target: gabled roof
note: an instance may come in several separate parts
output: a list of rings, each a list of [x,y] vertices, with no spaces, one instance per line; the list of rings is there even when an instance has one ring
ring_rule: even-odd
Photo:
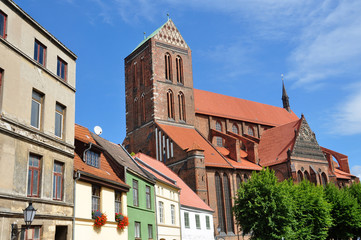
[[[79,155],[75,151],[74,164],[74,170],[83,172],[88,174],[88,176],[92,176],[103,179],[118,183],[129,188],[129,186],[122,181],[115,172],[111,166],[109,162],[110,160],[105,157],[103,153],[100,153],[99,162],[99,168],[94,167],[87,164],[83,161]],[[89,130],[86,128],[77,124],[75,126],[75,139],[84,143],[88,144],[88,143],[96,144]]]
[[[301,125],[302,119],[297,120],[287,124],[269,129],[263,132],[258,149],[259,150],[260,166],[269,166],[287,161],[287,152],[289,148],[292,152],[295,142],[295,128],[297,132]]]
[[[347,180],[351,179],[352,175],[353,177],[354,175],[347,173],[337,168],[335,168],[335,174],[338,179],[347,179]]]
[[[157,124],[179,147],[185,151],[192,149],[196,145],[199,149],[204,151],[205,161],[205,165],[208,167],[236,168],[240,169],[255,170],[261,170],[261,167],[253,163],[246,160],[241,160],[241,162],[237,162],[230,159],[225,158],[214,146],[201,135],[196,129],[158,123]]]
[[[289,113],[286,109],[282,108],[260,103],[242,99],[219,94],[201,90],[194,89],[195,113],[209,115],[227,118],[271,126],[280,126],[299,119],[293,112]]]
[[[196,193],[185,183],[183,181],[181,178],[161,162],[146,155],[141,153],[137,153],[134,157],[138,158],[145,163],[170,178],[176,181],[176,186],[177,186],[181,189],[180,194],[180,201],[181,205],[185,206],[204,210],[208,211],[213,212],[213,211],[206,203],[202,201]]]
[[[188,46],[181,35],[179,31],[171,19],[167,19],[169,20],[157,29],[140,43],[138,45],[132,52],[132,53],[135,51],[146,42],[150,39],[154,37],[156,40],[177,46],[177,47],[188,48]]]
[[[99,145],[112,156],[114,160],[115,160],[120,164],[126,167],[144,178],[148,179],[146,180],[151,180],[150,176],[149,176],[136,164],[134,160],[122,146],[109,141],[93,133],[91,133],[92,136]]]

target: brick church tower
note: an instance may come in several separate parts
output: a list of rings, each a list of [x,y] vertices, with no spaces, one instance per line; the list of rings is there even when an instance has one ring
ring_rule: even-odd
[[[183,177],[188,179],[187,183],[198,193],[204,192],[203,200],[207,201],[206,197],[205,170],[202,151],[198,151],[197,145],[185,152],[180,149],[157,124],[163,124],[176,126],[188,129],[195,127],[195,112],[193,90],[192,61],[191,50],[170,18],[167,22],[140,43],[125,60],[126,115],[126,137],[123,144],[129,152],[142,152],[169,165],[187,157],[191,171],[182,170]]]

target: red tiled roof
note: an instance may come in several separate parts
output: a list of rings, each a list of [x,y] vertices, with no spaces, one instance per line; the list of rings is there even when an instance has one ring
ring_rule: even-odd
[[[296,120],[299,118],[292,112],[290,113],[283,108],[260,103],[242,99],[219,94],[201,90],[194,89],[195,112],[201,114],[216,116],[250,122],[273,126],[279,126]]]
[[[136,157],[153,168],[170,178],[176,181],[176,186],[177,186],[181,189],[180,194],[180,204],[186,206],[201,209],[208,211],[213,211],[206,203],[202,201],[196,193],[185,183],[183,181],[181,178],[161,162],[146,155],[141,153],[138,153],[134,156]],[[147,170],[149,169],[148,167]]]
[[[75,153],[74,162],[74,169],[75,171],[79,170],[93,175],[98,177],[116,182],[121,184],[127,186],[116,174],[106,158],[103,153],[100,154],[99,163],[100,168],[93,167],[87,164],[81,159],[79,155]],[[88,129],[84,127],[77,124],[75,126],[75,139],[87,143],[91,142],[94,144],[96,144],[90,133]]]
[[[157,123],[160,128],[181,148],[185,151],[192,148],[195,142],[199,148],[204,151],[205,160],[205,164],[207,167],[236,168],[243,169],[258,170],[262,169],[259,166],[246,160],[242,160],[241,162],[237,162],[232,160],[227,160],[217,151],[213,145],[209,142],[198,132],[193,128],[188,128],[169,125]]]
[[[269,166],[287,161],[287,152],[289,148],[292,151],[295,141],[295,129],[299,129],[302,119],[300,119],[290,123],[280,126],[269,129],[263,132],[258,149],[259,150],[260,166]]]
[[[77,124],[75,124],[75,139],[76,139],[82,142],[87,143],[92,142],[93,144],[97,144],[96,143],[92,137],[88,129],[87,128]]]
[[[348,173],[344,172],[343,171],[336,168],[335,169],[335,174],[338,179],[351,179],[351,176],[354,176]]]

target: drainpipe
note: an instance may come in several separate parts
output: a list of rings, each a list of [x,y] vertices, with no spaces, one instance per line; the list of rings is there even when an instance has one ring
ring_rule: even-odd
[[[236,171],[233,171],[232,176],[232,184],[234,191],[234,200],[237,196],[237,191],[235,190],[239,190],[235,188],[234,177],[234,172]],[[240,232],[239,234],[239,229],[238,224],[236,224],[237,228],[235,232],[237,231],[237,239],[239,240],[240,238],[239,239],[240,235],[239,237]]]
[[[75,174],[74,182],[73,193],[73,199],[74,197],[73,202],[74,202],[73,213],[73,218],[72,223],[73,221],[72,232],[72,239],[74,240],[75,238],[74,239],[75,233],[74,234],[75,226],[75,216],[76,200],[76,186],[77,180],[79,180],[81,175],[80,172],[76,171]]]
[[[84,149],[83,156],[83,161],[86,162],[86,155],[85,155],[87,151],[89,151],[90,150],[92,146],[92,142],[89,143],[89,149],[88,147],[85,151]]]
[[[157,236],[156,239],[159,239],[158,234],[159,234],[158,227],[158,219],[157,208],[157,204],[156,189],[156,185],[154,185],[154,199],[155,203],[154,201],[155,209],[154,207],[155,211],[155,217],[156,229],[156,233],[157,231],[156,236]]]

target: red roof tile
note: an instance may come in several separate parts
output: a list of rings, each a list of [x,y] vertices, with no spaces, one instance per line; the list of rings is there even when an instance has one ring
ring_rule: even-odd
[[[280,126],[269,129],[263,132],[258,149],[259,150],[260,166],[269,166],[287,161],[287,152],[289,148],[292,151],[295,141],[295,129],[299,129],[302,119],[300,119],[290,123]]]
[[[293,112],[289,113],[283,108],[260,103],[242,99],[219,94],[201,90],[194,89],[195,112],[201,114],[216,116],[250,122],[273,126],[278,126],[297,120],[298,118]]]
[[[242,160],[241,162],[238,162],[228,159],[221,155],[221,152],[217,151],[215,147],[208,141],[198,132],[193,128],[180,127],[176,126],[157,123],[160,128],[181,148],[185,151],[192,148],[195,142],[199,148],[204,151],[205,161],[205,166],[209,167],[233,168],[234,167],[240,169],[258,170],[262,169],[259,166],[246,160]],[[226,153],[225,151],[222,152]]]
[[[134,156],[136,157],[158,171],[170,178],[176,181],[176,186],[177,186],[181,189],[180,194],[180,204],[186,206],[201,209],[208,211],[213,211],[205,202],[201,200],[197,194],[185,183],[184,183],[182,179],[165,165],[161,162],[146,155],[141,153],[138,153]]]
[[[74,162],[74,169],[75,171],[79,170],[93,175],[98,177],[116,182],[121,184],[127,186],[116,174],[106,158],[102,152],[100,155],[99,164],[100,168],[93,167],[87,164],[81,159],[79,155],[75,153]],[[96,144],[90,133],[88,129],[84,127],[77,124],[75,126],[75,139],[87,143],[91,142],[94,144]]]
[[[206,166],[215,167],[232,168],[232,167],[211,144],[204,138],[193,128],[178,127],[176,126],[161,124],[157,123],[160,128],[181,148],[185,151],[192,148],[195,142],[199,148],[204,151],[205,161]]]
[[[351,176],[354,176],[350,174],[342,171],[336,168],[335,169],[335,174],[338,179],[349,179],[347,180],[351,179]]]

